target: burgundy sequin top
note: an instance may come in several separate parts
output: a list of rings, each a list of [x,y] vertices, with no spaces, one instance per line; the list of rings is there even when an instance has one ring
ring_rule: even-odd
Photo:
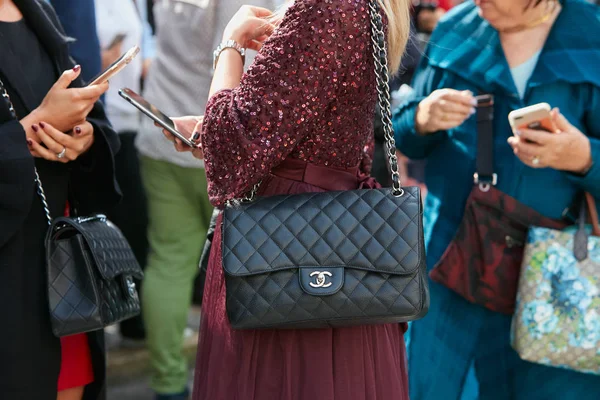
[[[242,197],[255,184],[267,176],[271,170],[288,156],[319,165],[339,167],[354,167],[363,162],[373,138],[373,121],[376,102],[375,78],[370,35],[369,0],[296,0],[286,13],[280,26],[266,43],[237,88],[215,93],[208,102],[203,127],[202,138],[210,201],[218,207],[229,199]]]

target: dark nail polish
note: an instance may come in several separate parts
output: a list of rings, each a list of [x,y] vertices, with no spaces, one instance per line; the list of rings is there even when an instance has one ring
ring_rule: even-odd
[[[81,67],[80,65],[75,65],[77,66],[73,67],[73,71],[76,72],[80,72],[78,71],[82,68]]]
[[[42,129],[45,129],[45,123],[44,122],[40,122],[39,125]]]
[[[27,139],[27,144],[30,146],[32,146],[32,140],[31,139]]]
[[[194,142],[198,140],[200,137],[200,132],[195,132],[192,137],[192,141],[194,141]]]
[[[37,125],[33,124],[35,125],[32,125],[32,128],[34,132],[38,132],[39,129]]]
[[[79,126],[75,128],[75,133],[77,134],[81,134],[82,132],[82,130]]]

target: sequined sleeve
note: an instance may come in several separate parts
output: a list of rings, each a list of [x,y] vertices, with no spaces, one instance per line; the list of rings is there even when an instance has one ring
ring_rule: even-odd
[[[267,41],[237,88],[221,91],[212,96],[207,105],[202,136],[209,195],[212,203],[219,206],[230,199],[240,197],[256,183],[268,175],[269,171],[286,158],[298,143],[320,124],[319,115],[333,105],[338,85],[337,72],[347,54],[343,47],[357,38],[348,29],[358,29],[350,24],[344,22],[345,13],[339,9],[340,5],[348,7],[348,2],[325,0],[297,0],[287,12],[280,26],[271,38]]]

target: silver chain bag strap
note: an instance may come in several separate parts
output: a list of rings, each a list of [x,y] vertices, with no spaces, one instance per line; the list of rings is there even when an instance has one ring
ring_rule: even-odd
[[[119,229],[103,215],[71,218],[67,217],[52,218],[50,209],[37,168],[35,174],[36,189],[41,201],[49,228],[46,238],[46,256],[49,302],[49,308],[53,332],[58,337],[102,329],[111,324],[136,316],[140,311],[140,302],[133,278],[142,279],[143,273],[127,241]],[[4,85],[0,79],[0,92],[9,108],[12,118],[17,119],[16,112]]]
[[[429,297],[423,233],[421,197],[419,187],[401,188],[391,120],[390,97],[384,27],[378,2],[373,0],[369,4],[374,63],[377,81],[378,101],[385,131],[386,151],[393,182],[392,188],[354,190],[274,196],[257,198],[257,185],[246,198],[228,205],[223,212],[222,239],[222,259],[226,284],[226,309],[232,327],[238,329],[283,328],[321,328],[357,325],[405,322],[423,317],[428,311]]]

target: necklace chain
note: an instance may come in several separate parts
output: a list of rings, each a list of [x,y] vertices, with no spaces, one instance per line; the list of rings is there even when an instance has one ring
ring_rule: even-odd
[[[557,0],[551,0],[552,8],[546,13],[541,17],[531,22],[513,27],[500,30],[501,33],[515,33],[534,28],[547,22],[553,16],[560,5]]]

